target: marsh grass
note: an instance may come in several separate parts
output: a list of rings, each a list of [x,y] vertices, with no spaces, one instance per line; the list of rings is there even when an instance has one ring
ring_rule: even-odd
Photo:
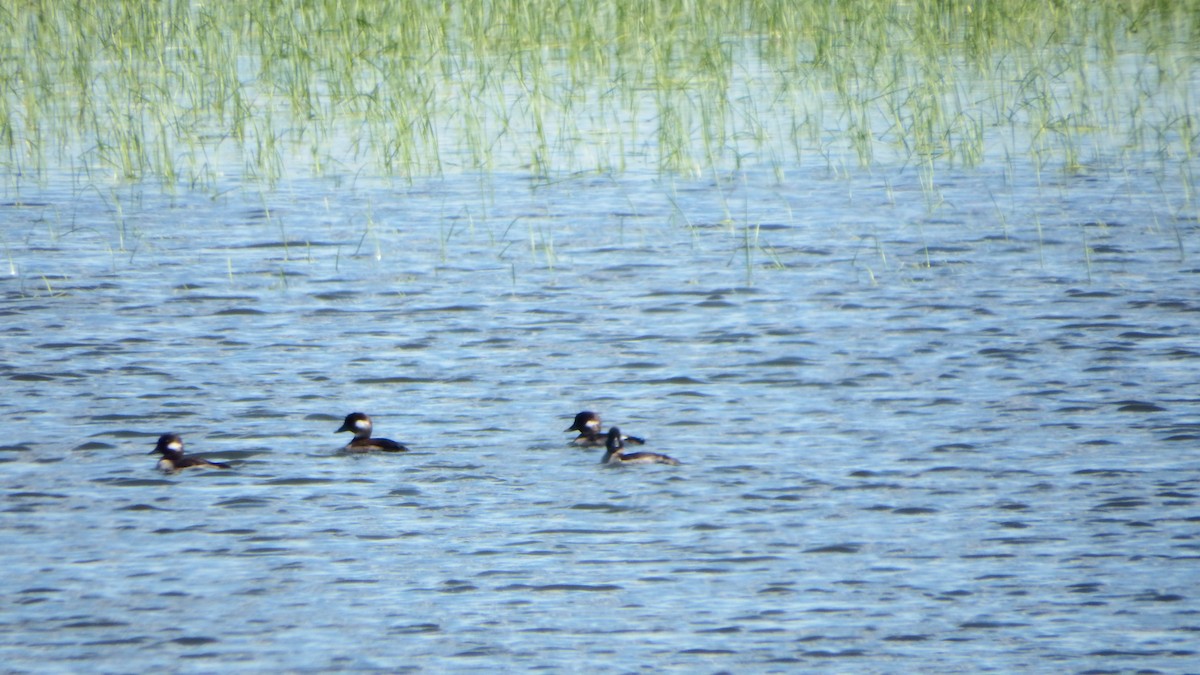
[[[167,186],[210,187],[232,176],[270,184],[291,174],[373,173],[400,177],[466,171],[528,171],[536,176],[649,168],[692,176],[764,165],[782,179],[790,167],[816,159],[836,170],[848,164],[909,163],[932,175],[940,167],[973,166],[993,158],[1029,158],[1038,168],[1077,170],[1094,162],[1154,157],[1192,161],[1200,132],[1193,79],[1200,32],[1200,0],[1065,2],[1010,0],[986,3],[784,0],[701,3],[679,0],[602,3],[499,0],[450,4],[428,0],[286,3],[239,0],[215,3],[56,2],[33,0],[0,11],[0,160],[10,181],[30,181],[61,170],[94,182],[156,179]]]

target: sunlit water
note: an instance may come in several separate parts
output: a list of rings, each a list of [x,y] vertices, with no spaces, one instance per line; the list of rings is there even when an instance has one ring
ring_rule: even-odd
[[[1199,667],[1200,299],[1196,212],[1182,180],[1170,173],[943,172],[933,194],[915,170],[835,175],[820,169],[685,182],[657,176],[587,176],[544,185],[516,175],[454,176],[410,184],[301,180],[262,193],[236,188],[215,197],[147,188],[10,190],[0,214],[3,241],[0,481],[3,485],[0,659],[7,671],[480,670],[744,672],[1195,671]],[[578,410],[594,409],[684,465],[602,469],[599,450],[569,448],[564,430]],[[342,456],[333,431],[355,409],[373,415],[377,433],[411,445],[408,455]],[[181,432],[190,452],[234,463],[234,471],[160,476],[147,452],[164,431]]]

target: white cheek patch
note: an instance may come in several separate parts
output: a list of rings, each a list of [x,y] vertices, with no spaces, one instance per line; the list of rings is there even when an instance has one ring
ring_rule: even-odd
[[[356,420],[354,424],[355,428],[362,430],[370,428],[370,423],[365,420]]]
[[[174,440],[167,444],[167,448],[175,452],[181,452],[183,448],[183,444],[178,440]]]

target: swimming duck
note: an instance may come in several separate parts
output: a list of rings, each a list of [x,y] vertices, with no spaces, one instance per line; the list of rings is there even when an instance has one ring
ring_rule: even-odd
[[[606,452],[601,463],[608,465],[643,464],[653,464],[658,463],[672,465],[681,465],[678,461],[666,455],[650,452],[640,452],[628,454],[623,454],[624,445],[622,436],[619,428],[614,426],[609,431],[606,438]]]
[[[149,454],[158,453],[162,455],[157,464],[157,469],[167,473],[173,473],[188,468],[211,468],[228,469],[232,468],[228,463],[214,462],[198,457],[185,455],[183,442],[179,434],[164,434],[158,439],[156,447]]]
[[[354,434],[353,438],[342,450],[346,452],[354,452],[358,453],[375,451],[392,452],[404,452],[409,451],[407,447],[389,439],[371,437],[372,427],[372,421],[365,413],[355,412],[346,416],[342,425],[335,433],[350,431]]]
[[[573,424],[563,431],[580,431],[579,436],[572,440],[571,444],[587,447],[592,447],[605,445],[605,437],[599,415],[591,411],[583,411],[576,415]],[[632,444],[641,445],[645,443],[644,439],[631,436],[623,436],[622,440]]]

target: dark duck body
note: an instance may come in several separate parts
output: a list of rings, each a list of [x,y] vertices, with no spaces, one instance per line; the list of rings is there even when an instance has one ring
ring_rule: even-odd
[[[606,451],[601,463],[608,465],[647,464],[657,464],[680,465],[678,461],[673,458],[663,454],[648,452],[624,453],[624,442],[619,428],[613,426],[609,431],[606,438]]]
[[[606,436],[602,430],[601,419],[597,413],[590,411],[583,411],[576,415],[573,424],[563,431],[578,431],[580,435],[571,441],[572,444],[587,447],[595,447],[604,446],[606,442]],[[631,436],[622,436],[622,440],[631,444],[640,445],[645,443],[644,439]]]
[[[360,411],[347,415],[342,425],[335,433],[349,431],[354,434],[353,439],[343,448],[344,452],[360,453],[377,451],[386,452],[405,452],[409,449],[401,444],[387,438],[372,438],[371,435],[373,426],[370,418]]]
[[[157,453],[162,455],[157,464],[159,470],[168,473],[172,473],[189,468],[211,468],[228,469],[232,468],[229,464],[210,461],[200,457],[184,455],[183,441],[178,434],[164,434],[158,439],[156,447],[149,454]]]

